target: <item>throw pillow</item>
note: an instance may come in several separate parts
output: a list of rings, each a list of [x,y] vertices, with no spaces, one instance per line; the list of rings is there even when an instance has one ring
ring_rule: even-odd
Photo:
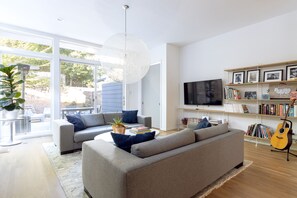
[[[80,131],[81,130],[86,129],[86,128],[79,114],[75,114],[77,115],[66,115],[67,120],[74,125],[74,132]]]
[[[208,121],[207,118],[205,118],[201,120],[197,125],[194,130],[200,129],[203,128],[211,127],[211,125]]]
[[[122,121],[125,123],[136,123],[138,122],[137,117],[138,110],[127,111],[123,110],[122,113]]]
[[[143,142],[150,141],[148,140],[153,140],[155,136],[155,131],[146,133],[142,134],[132,135],[127,135],[115,133],[111,133],[111,135],[117,147],[118,147],[128,152],[131,152],[131,147],[133,144],[137,144]]]

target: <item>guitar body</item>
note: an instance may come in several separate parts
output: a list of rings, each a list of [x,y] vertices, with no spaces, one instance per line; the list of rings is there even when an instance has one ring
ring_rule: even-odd
[[[280,150],[284,150],[290,148],[290,147],[292,143],[292,132],[291,128],[286,125],[285,128],[283,123],[279,123],[281,124],[278,124],[276,131],[271,138],[271,145],[275,148]]]

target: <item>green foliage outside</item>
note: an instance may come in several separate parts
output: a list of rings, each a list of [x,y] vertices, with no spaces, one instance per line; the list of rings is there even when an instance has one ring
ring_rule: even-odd
[[[35,89],[39,90],[43,90],[47,87],[48,89],[50,85],[50,78],[40,77],[37,72],[50,72],[50,61],[36,58],[31,58],[20,56],[5,54],[1,56],[3,64],[7,65],[13,63],[19,63],[26,64],[39,67],[39,70],[30,70],[29,74],[26,77],[26,87]],[[61,72],[65,77],[61,84],[65,86],[80,87],[94,87],[93,78],[93,67],[87,65],[75,63],[61,62]],[[33,51],[47,53],[52,53],[52,48],[49,46],[35,43],[31,43],[17,40],[5,39],[1,38],[0,41],[0,46],[4,46],[9,47]],[[89,53],[79,51],[61,48],[60,51],[61,54],[67,56],[84,59],[94,55]],[[98,72],[97,70],[98,80],[103,75],[104,71],[100,68]]]

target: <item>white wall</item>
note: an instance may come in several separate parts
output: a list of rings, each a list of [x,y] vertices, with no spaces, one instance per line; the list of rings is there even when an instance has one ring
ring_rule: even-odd
[[[169,130],[176,129],[177,127],[177,108],[179,105],[179,74],[179,47],[172,45],[168,44],[167,47],[167,61],[166,74],[167,78],[166,101],[167,110],[166,117],[166,129]]]
[[[196,81],[220,78],[225,78],[224,69],[258,65],[292,60],[297,60],[297,11],[277,17],[252,25],[209,39],[188,45],[180,49],[180,105],[183,106],[183,82]],[[247,125],[256,121],[243,117],[243,118],[225,116],[229,121],[231,126],[239,128],[246,129]],[[225,117],[221,115],[209,115],[215,117]]]
[[[139,107],[139,92],[138,88],[140,83],[140,81],[135,83],[129,84],[126,85],[126,109],[129,110],[140,110]],[[138,113],[141,114],[141,111]]]

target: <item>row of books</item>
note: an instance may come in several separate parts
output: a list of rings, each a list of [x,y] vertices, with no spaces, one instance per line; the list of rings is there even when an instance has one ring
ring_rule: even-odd
[[[230,112],[243,113],[249,113],[249,111],[247,105],[243,104],[224,104],[224,109],[226,112]]]
[[[241,98],[240,93],[240,91],[236,89],[226,86],[224,89],[224,98],[227,99],[239,99]]]
[[[267,126],[262,124],[257,123],[255,124],[249,125],[247,131],[246,130],[246,135],[256,137],[262,138],[266,138],[270,139],[271,138],[273,134],[271,128]]]
[[[263,104],[259,105],[259,114],[273,115],[280,116],[285,116],[287,111],[289,107],[289,104],[287,103],[283,104]],[[291,107],[288,114],[289,117],[297,117],[297,105],[295,105]]]

